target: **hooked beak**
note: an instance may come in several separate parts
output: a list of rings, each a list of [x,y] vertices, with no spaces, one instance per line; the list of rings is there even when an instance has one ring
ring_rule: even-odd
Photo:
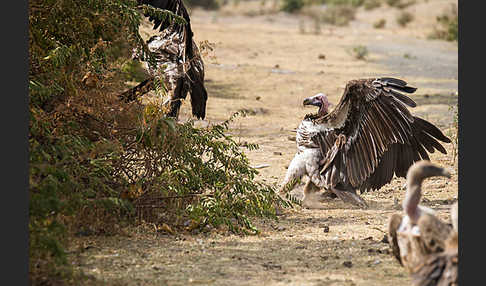
[[[303,104],[304,106],[309,105],[319,106],[320,107],[322,103],[314,97],[310,97],[305,99],[304,98]]]

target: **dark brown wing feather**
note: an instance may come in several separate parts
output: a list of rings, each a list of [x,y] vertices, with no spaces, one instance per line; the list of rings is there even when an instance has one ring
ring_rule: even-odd
[[[402,80],[390,78],[380,78],[378,79],[366,79],[350,81],[347,85],[342,98],[334,110],[323,117],[315,119],[315,124],[320,124],[323,130],[313,139],[321,146],[324,157],[329,152],[321,170],[323,175],[332,169],[337,162],[344,167],[345,180],[353,187],[363,190],[377,189],[390,181],[394,175],[405,177],[408,169],[414,162],[423,159],[429,159],[427,152],[432,153],[436,149],[443,153],[447,152],[437,140],[444,142],[452,142],[439,129],[432,124],[411,114],[405,105],[416,106],[414,101],[396,91],[413,92],[417,89],[410,87]],[[337,144],[336,139],[340,135],[344,135],[346,139],[345,144]],[[340,180],[332,182],[333,186],[339,182],[347,183]],[[333,139],[336,143],[329,144]]]
[[[441,252],[443,253],[434,254],[427,258],[422,267],[416,272],[412,274],[413,285],[418,286],[458,286],[458,252],[452,253]]]

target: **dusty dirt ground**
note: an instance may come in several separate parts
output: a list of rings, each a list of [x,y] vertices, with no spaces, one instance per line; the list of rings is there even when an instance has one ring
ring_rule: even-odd
[[[307,17],[272,12],[273,1],[241,1],[238,6],[231,2],[218,11],[193,10],[191,20],[196,40],[214,43],[214,50],[206,58],[206,85],[209,95],[206,120],[195,122],[202,125],[227,119],[233,113],[244,108],[251,112],[247,117],[239,118],[233,124],[232,131],[237,140],[260,144],[260,149],[246,153],[254,166],[268,165],[260,170],[259,180],[278,185],[285,175],[286,169],[296,150],[293,132],[305,114],[316,110],[302,107],[302,99],[320,92],[325,92],[333,103],[337,103],[348,80],[380,76],[395,76],[418,88],[414,98],[419,105],[411,111],[440,127],[449,136],[454,135],[451,128],[457,103],[457,44],[438,40],[428,40],[427,36],[436,24],[435,17],[458,1],[420,1],[404,9],[415,14],[415,19],[404,29],[394,22],[401,10],[385,6],[369,11],[359,9],[355,20],[344,28],[322,24],[317,32],[313,21]],[[92,277],[111,285],[410,285],[410,278],[390,254],[388,244],[383,241],[389,216],[399,211],[404,192],[404,178],[397,178],[378,191],[362,195],[371,208],[362,210],[335,199],[326,200],[324,210],[293,209],[285,211],[278,221],[261,219],[255,222],[262,234],[255,236],[242,236],[213,233],[194,235],[172,235],[140,228],[123,235],[107,237],[79,237],[73,244],[73,259],[76,267]],[[453,160],[454,144],[445,144],[448,154],[433,153],[431,160],[452,170],[452,179],[427,179],[424,185],[423,204],[436,210],[442,219],[449,221],[448,208],[458,197],[457,160]],[[369,52],[366,60],[356,60],[350,51],[357,45],[366,46]],[[186,101],[181,111],[181,120],[189,118],[191,105]],[[386,19],[385,29],[375,29],[372,24],[382,17]],[[298,197],[303,189],[301,184],[293,193]],[[146,37],[150,29],[147,25],[142,31]]]

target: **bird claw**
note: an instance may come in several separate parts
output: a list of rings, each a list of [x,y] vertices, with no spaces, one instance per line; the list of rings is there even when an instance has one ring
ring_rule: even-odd
[[[348,191],[344,191],[334,190],[332,191],[342,200],[347,203],[350,203],[359,207],[363,209],[365,209],[369,208],[369,205],[357,194],[353,192]]]

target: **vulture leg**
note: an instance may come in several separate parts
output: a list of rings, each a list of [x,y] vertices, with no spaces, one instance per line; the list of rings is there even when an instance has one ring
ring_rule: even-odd
[[[335,193],[328,189],[325,189],[320,195],[320,200],[323,201],[330,199],[338,198],[337,197],[337,195]]]
[[[304,196],[302,202],[302,206],[309,209],[323,209],[324,207],[319,203],[319,199],[321,195],[319,193],[320,188],[313,183],[312,180],[309,179],[304,188]]]
[[[335,187],[331,187],[331,189],[337,196],[338,197],[345,202],[350,203],[359,207],[365,209],[369,207],[367,203],[356,193],[356,190],[352,189],[346,189],[342,190]]]
[[[280,193],[283,195],[291,191],[295,186],[298,180],[306,173],[306,161],[302,159],[303,153],[297,153],[292,160],[287,169],[286,175],[281,185]]]

